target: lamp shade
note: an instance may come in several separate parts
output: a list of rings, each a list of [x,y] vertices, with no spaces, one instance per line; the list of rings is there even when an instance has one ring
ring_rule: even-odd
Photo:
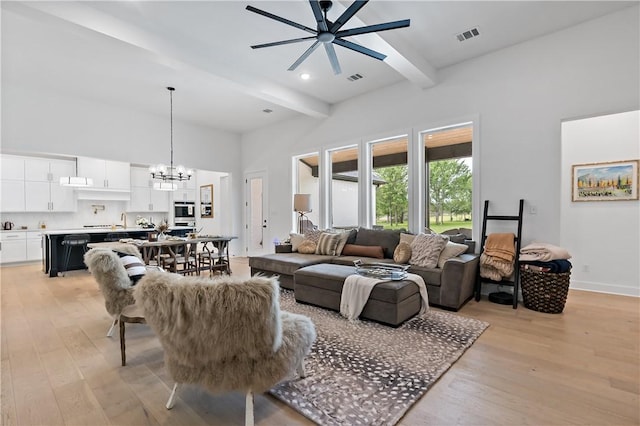
[[[294,194],[294,211],[299,212],[312,212],[311,205],[311,194]]]

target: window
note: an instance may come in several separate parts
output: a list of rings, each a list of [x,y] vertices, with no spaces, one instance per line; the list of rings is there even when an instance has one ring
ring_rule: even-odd
[[[331,177],[331,205],[330,226],[333,228],[346,228],[357,227],[359,223],[358,216],[359,185],[358,182],[358,147],[354,146],[330,151]]]
[[[421,133],[422,143],[425,149],[426,169],[426,174],[427,181],[425,187],[427,193],[425,207],[426,227],[438,232],[454,228],[472,228],[472,175],[471,164],[472,128],[471,122],[459,125],[440,129],[429,130]]]
[[[408,229],[408,211],[409,207],[408,192],[408,135],[404,135],[379,141],[371,142],[371,183],[372,187],[371,206],[372,217],[371,222],[374,228],[395,229]]]
[[[301,156],[295,158],[296,172],[296,179],[294,193],[310,194],[312,212],[305,213],[306,219],[310,221],[312,225],[319,225],[320,221],[320,203],[319,166],[319,157],[318,153],[314,153]],[[298,217],[296,214],[295,217],[293,229],[298,229]]]

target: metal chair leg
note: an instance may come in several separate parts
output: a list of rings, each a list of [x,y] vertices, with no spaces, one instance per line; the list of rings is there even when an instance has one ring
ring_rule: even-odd
[[[247,393],[246,397],[245,418],[245,426],[254,426],[254,416],[253,397],[253,393],[250,389]]]
[[[112,337],[113,332],[115,327],[118,323],[118,317],[116,317],[115,316],[114,321],[108,331],[107,336],[108,337]]]
[[[171,393],[169,399],[166,404],[166,408],[169,409],[173,408],[173,407],[175,403],[175,399],[178,388],[178,383],[175,383],[174,385]]]

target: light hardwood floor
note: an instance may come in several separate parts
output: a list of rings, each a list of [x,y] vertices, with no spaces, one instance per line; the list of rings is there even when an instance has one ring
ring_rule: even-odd
[[[111,338],[105,337],[110,321],[97,285],[87,272],[79,271],[52,279],[40,271],[40,264],[0,268],[1,304],[1,408],[3,425],[91,425],[110,424],[133,425],[213,425],[244,424],[244,396],[240,394],[212,395],[196,387],[187,386],[181,392],[174,408],[169,411],[164,407],[173,383],[164,370],[162,349],[147,325],[127,324],[127,367],[121,367],[117,333]],[[468,303],[458,314],[485,320],[491,324],[478,340],[401,420],[401,425],[557,425],[576,424],[609,425],[640,425],[639,317],[640,299],[577,291],[571,291],[563,315],[542,314],[519,306],[517,310],[485,301]],[[257,395],[255,399],[255,423],[263,425],[284,425],[311,424],[308,420],[268,395]],[[234,274],[249,277],[249,269],[245,257],[232,260]]]

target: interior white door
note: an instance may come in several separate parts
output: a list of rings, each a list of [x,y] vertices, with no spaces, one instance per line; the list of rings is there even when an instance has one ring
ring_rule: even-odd
[[[268,225],[266,216],[267,208],[267,200],[265,188],[266,186],[266,172],[257,172],[255,173],[247,174],[245,179],[246,189],[246,228],[247,255],[252,256],[264,254],[270,251]]]

